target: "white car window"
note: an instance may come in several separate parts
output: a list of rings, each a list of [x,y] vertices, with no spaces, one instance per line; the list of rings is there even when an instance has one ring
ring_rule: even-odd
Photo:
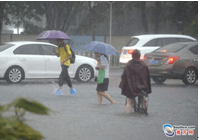
[[[42,44],[41,45],[44,55],[55,55],[55,54],[52,50],[54,47],[56,50],[56,47],[50,45],[46,45]]]
[[[151,40],[144,45],[143,46],[143,47],[152,46],[158,46],[158,47],[162,46],[162,44],[161,39],[154,39],[152,40]]]
[[[126,46],[133,46],[137,44],[139,40],[138,38],[132,38],[127,44]]]
[[[18,54],[29,55],[41,55],[41,52],[38,45],[36,44],[27,44],[29,45],[25,45],[21,46],[14,51],[14,54]]]
[[[1,52],[15,45],[10,44],[7,44],[5,45],[1,45],[0,48],[0,52]]]

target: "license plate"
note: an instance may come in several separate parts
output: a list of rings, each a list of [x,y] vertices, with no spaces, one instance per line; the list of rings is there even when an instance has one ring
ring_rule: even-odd
[[[128,51],[126,50],[124,50],[123,54],[127,54]]]
[[[129,56],[122,56],[121,59],[130,59]]]
[[[159,61],[157,60],[149,60],[149,64],[156,64],[157,65]]]

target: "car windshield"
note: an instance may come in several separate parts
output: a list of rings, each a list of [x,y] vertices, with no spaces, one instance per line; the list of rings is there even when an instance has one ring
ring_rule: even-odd
[[[157,53],[162,52],[162,53],[169,52],[177,52],[186,47],[188,45],[184,44],[169,44],[171,45],[167,45],[156,50],[153,52],[159,52]]]
[[[132,38],[127,44],[126,46],[132,46],[136,45],[139,40],[138,38]]]
[[[15,45],[11,44],[5,44],[7,45],[4,44],[2,45],[0,45],[0,52],[1,52]]]

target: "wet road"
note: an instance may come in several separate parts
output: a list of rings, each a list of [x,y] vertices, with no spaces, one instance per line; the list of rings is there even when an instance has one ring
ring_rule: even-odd
[[[42,133],[46,140],[90,140],[168,140],[163,131],[162,126],[166,123],[173,125],[195,125],[194,136],[175,136],[170,139],[181,140],[196,140],[198,136],[198,82],[192,86],[185,86],[181,80],[168,80],[162,85],[155,84],[152,80],[152,93],[149,97],[149,116],[140,115],[135,113],[126,115],[124,106],[125,102],[125,97],[121,95],[121,91],[118,87],[123,69],[111,69],[110,74],[110,81],[108,94],[118,103],[116,104],[111,104],[105,98],[100,106],[99,103],[98,105],[96,91],[96,82],[92,81],[88,83],[82,84],[74,80],[72,82],[77,91],[77,95],[73,96],[69,95],[69,89],[65,83],[62,91],[65,95],[59,96],[52,95],[58,86],[56,83],[57,81],[53,80],[55,83],[53,84],[52,80],[28,80],[22,81],[22,83],[15,85],[9,85],[4,81],[0,81],[0,103],[3,104],[9,103],[18,97],[30,97],[42,103],[54,111],[48,116],[41,116],[29,114],[26,114],[27,123],[35,129]]]

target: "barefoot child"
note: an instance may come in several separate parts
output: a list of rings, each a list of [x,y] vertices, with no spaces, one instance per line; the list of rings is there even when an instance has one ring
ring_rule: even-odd
[[[97,84],[97,88],[96,91],[97,89],[98,101],[100,105],[102,102],[102,97],[104,97],[110,101],[112,103],[116,103],[116,101],[115,101],[106,93],[104,92],[108,90],[109,80],[109,65],[107,57],[103,54],[97,53],[95,53],[95,55],[97,58],[98,64],[96,68],[96,70],[104,70],[105,72],[104,80],[103,83]]]

